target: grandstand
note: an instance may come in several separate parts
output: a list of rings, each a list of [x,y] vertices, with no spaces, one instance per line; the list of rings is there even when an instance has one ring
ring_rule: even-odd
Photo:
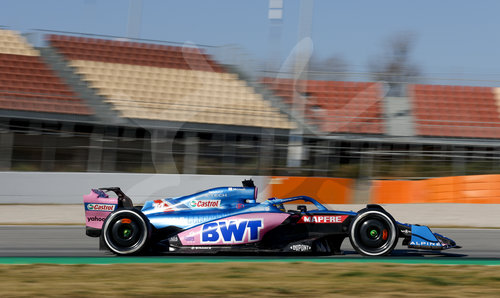
[[[383,87],[381,83],[367,82],[317,81],[310,80],[302,82],[298,82],[292,79],[270,78],[262,78],[261,82],[288,105],[293,107],[294,97],[305,98],[305,117],[321,131],[328,133],[343,133],[386,134],[385,127],[388,125],[383,105],[384,98],[382,93]],[[500,93],[497,88],[481,87],[430,85],[408,85],[408,99],[411,104],[412,114],[416,127],[416,135],[422,136],[472,138],[500,138]]]
[[[71,90],[42,60],[38,51],[28,44],[25,39],[13,31],[5,30],[0,30],[0,109],[9,110],[85,115],[91,115],[91,110]]]
[[[354,133],[383,134],[382,87],[381,83],[321,81],[315,81],[311,80],[304,82],[297,82],[291,79],[267,78],[263,78],[260,82],[273,91],[276,96],[283,98],[284,102],[292,107],[295,95],[306,97],[305,110],[305,116],[313,124],[317,126],[320,131],[330,133]]]
[[[220,163],[229,162],[239,171],[256,170],[258,161],[260,136],[263,129],[272,129],[273,135],[279,135],[296,126],[289,116],[273,106],[244,81],[198,49],[154,44],[69,36],[47,35],[48,46],[35,49],[18,33],[10,30],[0,30],[4,37],[1,50],[21,57],[6,57],[5,79],[0,87],[2,93],[0,111],[3,132],[0,136],[0,150],[5,153],[0,158],[0,168],[18,170],[172,172],[182,171],[211,173],[220,170]],[[183,161],[197,155],[195,163]],[[228,153],[235,156],[227,158]]]
[[[500,115],[499,111],[500,107],[496,92],[497,88],[483,87],[455,86],[429,85],[409,85],[409,96],[412,100],[412,107],[417,126],[417,131],[419,135],[428,136],[482,138],[500,138]]]
[[[55,48],[67,58],[69,63],[84,80],[119,111],[122,117],[158,120],[245,126],[254,126],[284,129],[289,129],[295,126],[287,117],[256,93],[234,74],[226,72],[224,68],[198,49],[90,38],[52,35],[48,37],[51,46]]]
[[[36,49],[20,34],[11,30],[0,30],[0,170],[142,172],[254,175],[258,174],[351,177],[428,177],[498,172],[500,128],[500,88],[406,84],[406,96],[388,97],[388,85],[381,82],[359,82],[316,80],[297,81],[292,79],[264,77],[255,81],[242,74],[237,65],[223,65],[218,57],[207,54],[207,50],[168,44],[126,40],[119,38],[48,34],[44,36],[46,43]],[[288,167],[287,161],[294,146],[302,146],[301,167]],[[297,143],[297,132],[302,139]]]

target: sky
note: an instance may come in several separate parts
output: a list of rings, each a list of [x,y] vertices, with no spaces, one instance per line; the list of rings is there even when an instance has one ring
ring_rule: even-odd
[[[314,56],[322,60],[333,56],[340,57],[347,63],[349,71],[356,72],[367,71],[367,65],[383,53],[387,40],[396,34],[404,32],[412,34],[416,37],[411,59],[426,77],[474,79],[482,84],[500,86],[500,0],[467,1],[463,0],[424,0],[416,1],[394,0],[355,0],[349,1],[327,0],[314,0],[311,38]],[[142,0],[142,10],[140,26],[140,38],[218,46],[237,45],[252,57],[263,61],[272,57],[270,49],[272,45],[283,61],[298,43],[301,0],[283,0],[283,19],[280,26],[280,40],[270,45],[270,33],[271,23],[268,19],[269,0]],[[39,29],[121,36],[127,37],[130,0],[1,0],[0,25],[23,32]]]

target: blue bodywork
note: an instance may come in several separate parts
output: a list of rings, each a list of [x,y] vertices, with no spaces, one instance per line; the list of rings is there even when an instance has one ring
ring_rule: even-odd
[[[162,200],[168,202],[169,206],[173,207],[175,211],[184,210],[191,210],[196,208],[211,209],[223,209],[242,208],[242,206],[249,206],[256,205],[256,191],[254,188],[236,187],[220,187],[203,191],[190,195],[173,198],[169,198]],[[155,208],[154,204],[158,201],[147,201],[141,210],[145,214],[155,213]],[[195,203],[200,201],[209,202],[218,202],[219,204],[210,205],[199,207]]]
[[[271,208],[265,208],[260,204],[256,202],[256,188],[234,187],[220,187],[207,190],[186,196],[152,201],[147,201],[144,205],[141,211],[147,216],[153,226],[158,229],[164,228],[170,226],[176,226],[183,229],[195,226],[202,223],[238,214],[252,212],[272,212]]]
[[[153,239],[160,250],[184,252],[203,250],[222,250],[234,244],[245,244],[244,248],[234,245],[235,249],[253,249],[259,251],[265,249],[273,251],[324,252],[339,253],[343,239],[350,236],[352,226],[361,213],[374,214],[380,218],[385,217],[396,224],[396,229],[391,228],[396,238],[403,238],[403,245],[413,248],[439,250],[458,247],[453,240],[433,232],[426,226],[414,225],[396,222],[383,208],[377,205],[369,205],[359,212],[330,210],[314,199],[306,196],[299,196],[281,199],[271,198],[263,202],[257,202],[257,187],[243,185],[243,187],[221,187],[205,190],[191,195],[147,201],[138,212],[153,226]],[[93,190],[102,199],[117,200],[107,196],[106,191],[113,191],[119,196],[117,210],[133,207],[131,201],[118,187]],[[297,204],[306,201],[306,205],[298,206],[298,210],[285,210],[284,204],[290,203]],[[101,236],[101,230],[87,226],[87,236]],[[108,208],[105,201],[98,204],[100,208]],[[380,229],[380,238],[389,228]],[[207,248],[207,242],[212,242],[216,247]],[[372,241],[371,238],[365,239],[360,238],[356,241]],[[253,238],[261,232],[263,237]],[[308,210],[307,206],[316,208]],[[253,239],[259,242],[252,243]],[[225,242],[218,241],[223,238]],[[365,221],[370,225],[370,220]]]
[[[335,214],[356,216],[356,212],[335,211],[329,210],[321,204],[312,198],[305,196],[299,196],[290,198],[282,199],[271,198],[261,203],[256,203],[256,191],[254,188],[236,187],[220,187],[185,196],[146,202],[141,210],[148,218],[151,224],[158,229],[174,226],[185,229],[188,229],[204,223],[219,219],[242,214],[266,212],[271,213],[281,213],[285,212],[280,208],[281,204],[297,201],[304,201],[312,203],[317,209],[308,211],[308,214]],[[198,202],[205,202],[200,206]]]
[[[420,225],[416,225],[401,223],[398,222],[401,232],[402,233],[410,237],[408,240],[408,247],[411,248],[426,249],[439,250],[451,248],[459,248],[454,241],[440,234],[432,232],[429,227]]]
[[[411,225],[411,234],[412,234],[409,245],[412,246],[442,246],[439,242],[436,236],[432,233],[430,229],[426,226]]]
[[[185,196],[146,202],[141,211],[147,216],[153,226],[158,229],[174,226],[184,229],[189,229],[208,222],[220,219],[243,214],[264,212],[273,213],[283,213],[283,204],[299,201],[311,202],[317,209],[307,211],[307,215],[324,214],[330,214],[356,216],[358,212],[330,210],[314,199],[306,196],[300,196],[282,199],[271,198],[261,203],[256,202],[256,188],[240,187],[220,187]],[[408,245],[410,248],[441,249],[457,247],[439,240],[452,240],[433,232],[426,226],[414,225],[396,222],[403,231],[403,235],[410,236]],[[211,202],[205,206],[197,206],[198,202]],[[161,205],[169,211],[164,211],[158,204]]]

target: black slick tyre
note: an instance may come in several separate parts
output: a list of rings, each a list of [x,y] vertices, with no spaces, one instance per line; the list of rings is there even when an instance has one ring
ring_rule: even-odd
[[[360,254],[366,256],[382,256],[390,254],[393,250],[397,243],[398,237],[398,232],[396,223],[390,214],[381,208],[379,209],[374,209],[369,208],[360,210],[352,222],[349,229],[349,237],[352,247]]]
[[[138,211],[130,208],[123,208],[125,209],[120,209],[110,214],[104,223],[101,234],[101,240],[110,251],[118,255],[137,255],[143,252],[149,244],[149,240],[151,231],[151,227],[147,218]]]

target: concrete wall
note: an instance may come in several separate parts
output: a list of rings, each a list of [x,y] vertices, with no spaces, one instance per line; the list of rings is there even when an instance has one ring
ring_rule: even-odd
[[[221,186],[241,186],[241,180],[252,178],[259,189],[259,200],[267,199],[266,190],[269,178],[258,176],[193,175],[159,174],[134,174],[112,173],[65,173],[43,172],[0,172],[0,204],[82,204],[82,196],[89,193],[92,188],[111,186],[119,186],[137,204],[141,204],[145,201],[155,199],[185,195],[206,189]]]
[[[242,180],[252,178],[259,189],[259,200],[267,199],[272,187],[269,177],[191,175],[94,173],[52,173],[30,172],[0,172],[0,204],[66,204],[61,206],[13,205],[0,206],[0,224],[24,224],[28,223],[45,224],[84,224],[83,194],[88,194],[91,188],[106,186],[120,186],[133,199],[136,204],[141,204],[147,200],[184,195],[209,188],[220,186],[240,186]],[[391,212],[397,220],[404,222],[441,226],[500,227],[500,222],[497,216],[500,212],[500,204],[435,204],[384,204],[384,208]],[[351,205],[347,204],[327,204],[330,209],[358,211],[366,206],[363,204]]]

